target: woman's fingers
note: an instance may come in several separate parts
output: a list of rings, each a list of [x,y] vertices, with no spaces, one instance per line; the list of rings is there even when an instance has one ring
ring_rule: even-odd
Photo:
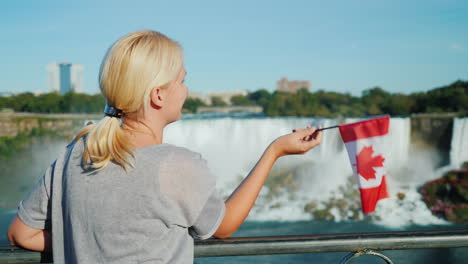
[[[299,129],[296,129],[296,133],[297,133],[299,138],[303,141],[309,141],[311,139],[311,135],[313,134],[316,129],[313,127],[308,127],[308,128],[297,130]]]
[[[296,133],[303,143],[306,143],[300,148],[304,148],[304,153],[308,151],[312,148],[320,144],[322,139],[322,131],[316,131],[322,127],[320,126],[317,128],[308,126],[305,128],[297,128],[293,129],[293,133]]]
[[[294,128],[292,131],[293,133],[305,130],[306,129],[308,128]]]
[[[305,139],[302,140],[309,141],[311,138],[311,136],[309,135],[303,138]],[[316,129],[314,127],[308,126],[307,125],[306,129]]]
[[[303,154],[307,152],[312,148],[320,144],[321,138],[321,132],[316,133],[317,128],[313,127],[309,127],[305,128],[297,128],[293,129],[293,133],[286,135],[280,137],[273,142],[273,144],[278,152],[279,157],[280,156],[294,154]]]
[[[314,138],[320,142],[321,142],[322,138],[322,131],[315,131],[317,132],[313,134],[315,134],[314,137]],[[320,125],[319,130],[321,127]]]
[[[322,126],[318,126],[317,130],[315,131],[314,132],[311,136],[311,139],[313,139],[321,141],[322,133],[322,131],[316,131],[322,128]]]
[[[313,131],[309,133],[311,134],[307,134],[301,139],[305,141],[309,141],[313,139],[314,139],[317,133],[315,133],[316,128],[314,127],[308,126],[305,128],[294,128],[292,131],[292,133],[301,132],[307,133],[307,131]],[[319,125],[317,129],[319,129],[323,126]]]
[[[311,144],[312,145],[311,148],[316,146],[320,144],[322,140],[322,133],[324,132],[320,131],[315,131],[311,136],[311,140],[309,141]]]
[[[314,127],[312,127],[301,132],[305,133],[303,139],[303,140],[305,144],[305,152],[306,152],[320,144],[322,139],[322,131],[316,131],[318,130]]]

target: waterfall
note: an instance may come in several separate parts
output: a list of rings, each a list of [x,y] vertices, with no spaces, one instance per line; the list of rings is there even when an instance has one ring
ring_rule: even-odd
[[[453,129],[451,145],[450,158],[451,167],[456,168],[460,168],[463,163],[468,161],[468,118],[467,117],[463,118],[455,118],[453,124]]]
[[[217,176],[218,188],[223,197],[228,196],[254,165],[270,142],[279,136],[290,133],[291,129],[320,124],[325,127],[339,124],[343,120],[333,119],[311,118],[256,118],[248,119],[223,118],[219,119],[199,119],[183,120],[170,125],[166,130],[164,136],[166,142],[186,147],[201,154],[207,161],[213,173]],[[291,195],[291,190],[280,190],[278,196],[266,198],[271,190],[266,187],[262,191],[255,207],[248,218],[252,220],[303,220],[312,218],[310,214],[304,211],[305,203],[312,201],[322,202],[334,198],[340,198],[339,186],[344,186],[352,172],[344,145],[340,137],[338,129],[324,130],[322,144],[305,155],[294,155],[281,158],[274,167],[272,171],[292,170],[298,186]],[[388,183],[392,198],[379,202],[376,213],[382,220],[382,224],[399,226],[413,223],[426,224],[442,223],[442,221],[434,217],[421,200],[416,188],[434,176],[434,168],[426,164],[432,164],[431,158],[410,154],[410,118],[391,118],[389,135],[386,139],[386,157],[385,166],[388,172]],[[405,199],[401,200],[396,197],[400,192],[405,194]],[[344,119],[346,123],[358,121],[360,119]],[[334,220],[342,220],[337,214]]]
[[[199,119],[183,120],[169,125],[164,133],[165,142],[185,147],[200,153],[207,160],[210,167],[218,179],[218,187],[224,189],[234,182],[240,177],[244,177],[255,164],[267,146],[276,138],[292,131],[292,129],[304,127],[308,125],[316,125],[330,126],[336,123],[334,120],[313,118],[259,118],[249,119],[222,118],[218,119]],[[282,158],[277,165],[282,166],[289,164],[302,162],[313,156],[319,157],[332,154],[328,149],[318,148],[305,155],[307,157],[297,157],[296,159],[286,158]],[[325,141],[329,140],[325,137]]]

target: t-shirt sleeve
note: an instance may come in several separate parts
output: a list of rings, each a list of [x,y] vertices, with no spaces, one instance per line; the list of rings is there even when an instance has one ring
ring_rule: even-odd
[[[207,239],[211,237],[215,233],[222,221],[224,217],[225,211],[225,205],[224,201],[217,196],[215,191],[208,199],[206,203],[194,224],[190,227],[189,231],[192,237],[199,239]]]
[[[216,181],[215,177],[207,166],[207,162],[202,158],[200,154],[181,148],[177,148],[171,154],[168,160],[163,167],[160,177],[161,190],[174,204],[171,208],[175,215],[171,216],[174,220],[174,224],[189,228],[189,232],[194,238],[205,239],[211,237],[220,224],[224,216],[225,208],[224,201],[218,197],[216,190]]]
[[[27,225],[33,228],[38,229],[46,229],[46,224],[50,221],[51,213],[50,207],[51,207],[50,193],[51,189],[51,176],[53,173],[55,165],[55,161],[46,171],[34,188],[25,199],[20,202],[18,209],[18,217]]]

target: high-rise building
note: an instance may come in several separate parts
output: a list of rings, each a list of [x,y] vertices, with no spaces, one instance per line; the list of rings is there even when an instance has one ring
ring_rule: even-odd
[[[83,66],[79,64],[63,63],[58,64],[54,62],[47,65],[48,79],[48,88],[49,92],[57,91],[64,94],[72,90],[76,92],[83,92]]]
[[[48,81],[48,91],[50,92],[59,91],[60,89],[60,81],[59,68],[57,63],[54,62],[47,65]]]
[[[69,63],[61,63],[59,64],[60,80],[60,94],[64,94],[69,92],[72,90],[71,75],[71,64]]]
[[[72,88],[75,92],[80,93],[84,92],[83,91],[83,66],[80,64],[72,64],[71,71],[71,76]]]

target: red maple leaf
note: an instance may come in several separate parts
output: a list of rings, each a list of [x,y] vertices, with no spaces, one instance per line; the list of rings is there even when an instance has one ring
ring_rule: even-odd
[[[383,163],[385,159],[385,158],[380,155],[379,155],[372,157],[372,155],[374,152],[372,146],[365,146],[356,157],[356,160],[357,172],[363,177],[367,180],[376,178],[375,176],[376,170],[375,172],[374,167],[383,167]]]

